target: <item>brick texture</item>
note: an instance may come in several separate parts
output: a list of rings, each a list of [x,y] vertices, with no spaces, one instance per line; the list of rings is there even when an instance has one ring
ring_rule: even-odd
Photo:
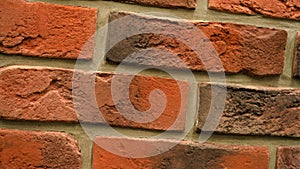
[[[300,148],[298,147],[282,146],[277,148],[277,169],[296,169],[300,168],[300,162],[299,164],[300,158]]]
[[[90,73],[78,72],[73,80],[74,71],[67,69],[57,69],[41,67],[37,68],[12,66],[1,69],[0,80],[0,115],[1,119],[16,120],[51,121],[78,122],[77,115],[81,121],[93,123],[103,123],[105,120],[108,124],[116,126],[140,128],[159,130],[184,130],[185,124],[185,116],[187,105],[189,85],[186,82],[174,80],[148,76],[135,76],[129,86],[129,90],[121,89],[129,75],[120,75],[120,82],[116,85],[118,93],[118,98],[112,100],[111,87],[111,82],[114,75],[109,73]],[[146,124],[139,121],[132,121],[124,117],[120,112],[125,113],[133,113],[126,101],[132,102],[134,108],[142,112],[134,115],[137,119],[148,120]],[[149,97],[151,92],[156,89],[160,89],[165,95],[166,101],[165,109],[161,109],[164,103],[162,93],[157,93],[160,95],[154,95],[155,100],[152,99],[152,105],[150,105]],[[129,98],[124,97],[124,94],[129,92]],[[123,108],[120,110],[115,107],[116,104]],[[72,95],[72,85],[76,90]],[[152,106],[157,109],[149,110]],[[100,116],[99,111],[100,110],[103,117]],[[75,105],[77,112],[74,110]],[[92,97],[95,95],[96,99]]]
[[[225,103],[225,107],[218,126],[215,130],[217,133],[251,135],[264,135],[283,136],[300,137],[300,133],[299,129],[300,125],[298,120],[300,117],[300,89],[263,88],[249,87],[244,87],[236,85],[227,85],[227,93]],[[210,109],[211,97],[212,86],[215,92],[220,92],[226,90],[226,88],[220,84],[202,84],[200,87],[200,103],[197,129],[202,129],[204,123],[207,118]]]
[[[205,22],[189,22],[156,18],[144,15],[124,12],[112,12],[110,16],[110,21],[115,24],[109,24],[108,43],[109,48],[106,57],[109,62],[120,63],[120,62],[135,65],[143,65],[176,69],[182,69],[187,68],[197,71],[203,71],[220,72],[222,70],[216,59],[212,59],[212,50],[217,52],[217,59],[220,59],[224,67],[226,73],[237,73],[242,72],[249,75],[260,76],[283,74],[284,54],[287,37],[287,32],[280,30],[227,23]],[[191,48],[190,44],[201,46],[201,59]],[[137,32],[140,30],[146,30],[150,33],[128,37],[128,32]],[[114,45],[113,41],[119,36],[127,38]],[[175,56],[175,60],[169,55],[162,51],[167,51]],[[186,41],[184,44],[178,36],[181,35]],[[202,31],[202,35],[197,36],[198,31]],[[142,50],[142,54],[133,55]],[[185,65],[179,63],[180,58]],[[132,57],[126,59],[130,54]],[[158,50],[148,50],[154,48]],[[198,45],[200,41],[202,45]],[[154,32],[159,32],[159,35]]]
[[[23,0],[2,0],[0,3],[0,52],[6,54],[16,54],[41,57],[54,58],[77,59],[84,45],[86,44],[84,54],[79,58],[86,59],[91,59],[93,55],[94,42],[93,37],[96,30],[96,25],[97,9],[67,6],[63,6],[38,2],[27,2]]]
[[[293,69],[293,73],[294,77],[300,77],[300,33],[298,33],[296,37],[295,47],[294,62]]]
[[[27,131],[4,129],[0,129],[0,168],[3,169],[39,169],[43,168],[70,169],[81,169],[81,155],[77,143],[70,135],[62,133],[54,132],[41,132]]]
[[[168,151],[158,155],[150,157],[146,156],[149,151],[145,147],[151,146],[154,147],[162,147],[171,144],[173,145],[172,141],[136,139],[108,138],[110,137],[98,137],[95,142],[93,160],[93,169],[104,168],[110,169],[117,168],[128,169],[169,168],[176,169],[189,168],[193,168],[218,169],[216,168],[245,169],[264,169],[268,168],[269,158],[269,153],[266,147],[239,146],[229,145],[218,145],[207,143],[203,144],[185,141],[184,140]],[[135,151],[128,150],[136,146],[138,146],[143,149],[144,154],[146,157],[142,158],[129,158]],[[101,147],[113,149],[114,153],[105,150]],[[138,150],[139,155],[143,155]],[[125,157],[118,156],[122,154]],[[96,145],[98,144],[102,147]]]
[[[249,0],[245,1],[235,0],[229,0],[225,1],[221,0],[209,0],[209,9],[224,11],[232,13],[239,13],[251,15],[258,14],[262,14],[260,15],[278,18],[282,18],[296,20],[300,20],[300,1],[298,0]]]
[[[119,2],[132,3],[149,6],[159,7],[168,8],[178,8],[195,9],[197,5],[197,4],[196,0],[167,0],[163,1],[159,0],[111,0],[114,1]]]

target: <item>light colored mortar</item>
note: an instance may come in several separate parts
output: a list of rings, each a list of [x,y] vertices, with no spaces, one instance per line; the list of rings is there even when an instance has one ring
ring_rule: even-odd
[[[149,13],[156,15],[159,13],[163,13],[175,16],[179,18],[194,20],[207,21],[227,22],[274,28],[282,29],[288,31],[288,40],[286,50],[284,72],[282,76],[278,77],[254,78],[240,74],[227,76],[227,82],[250,85],[261,86],[269,86],[292,87],[296,88],[300,86],[300,80],[291,78],[291,74],[293,58],[295,36],[300,27],[300,22],[290,20],[266,18],[258,15],[253,16],[230,14],[208,10],[206,0],[198,0],[198,6],[196,11],[179,9],[165,9],[135,5],[112,2],[91,0],[92,1],[61,0],[57,1],[47,0],[40,1],[56,4],[81,6],[98,8],[98,28],[102,28],[107,23],[108,17],[110,11],[127,11]],[[83,156],[83,168],[87,169],[91,168],[92,150],[92,140],[85,134],[80,125],[53,123],[21,122],[13,122],[0,120],[0,128],[9,128],[27,130],[58,131],[64,131],[73,135],[78,140]],[[208,140],[217,143],[248,145],[264,145],[269,147],[271,156],[269,169],[275,169],[276,153],[276,147],[279,145],[295,145],[300,146],[300,138],[272,137],[248,136],[215,135]],[[76,61],[55,59],[44,59],[33,57],[27,57],[11,55],[6,55],[0,54],[0,67],[17,64],[22,65],[48,66],[53,67],[74,68]],[[143,130],[115,128],[116,130],[125,135],[136,137],[149,137],[160,133],[158,132],[149,131]],[[97,36],[96,47],[97,54],[103,54],[103,50],[105,46],[105,42],[106,34]],[[196,91],[192,91],[188,114],[193,116],[195,112]],[[152,75],[164,77],[169,77],[166,73],[156,70],[147,70],[140,73],[147,75]],[[113,65],[105,64],[105,61],[102,61],[100,71],[113,72],[117,66]],[[205,82],[209,81],[208,76],[204,73],[195,72],[194,74],[198,82]],[[199,134],[192,131],[187,135],[186,140],[198,141]],[[95,130],[108,134],[109,130],[105,127],[101,126],[94,126]],[[93,61],[85,61],[78,63],[87,69]],[[182,79],[185,79],[185,74],[178,72]],[[179,133],[170,133],[171,138]],[[128,69],[136,70],[136,67],[128,67]],[[29,0],[32,1],[39,1],[37,0]]]

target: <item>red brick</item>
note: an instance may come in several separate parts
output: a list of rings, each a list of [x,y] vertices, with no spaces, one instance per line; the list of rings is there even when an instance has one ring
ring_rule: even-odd
[[[251,15],[260,14],[264,16],[279,18],[282,18],[296,20],[300,20],[300,1],[298,0],[249,0],[245,1],[235,0],[229,0],[225,1],[221,0],[209,0],[209,9],[228,12],[233,13],[238,13]]]
[[[52,132],[44,132],[26,131],[6,129],[0,129],[0,169],[15,169],[19,168],[34,169],[48,168],[67,169],[81,169],[81,155],[78,146],[77,142],[69,135],[64,133]]]
[[[127,169],[170,168],[174,169],[191,168],[217,169],[221,168],[240,169],[267,169],[269,161],[269,153],[267,147],[249,146],[221,145],[206,143],[202,144],[193,142],[183,141],[168,151],[148,158],[149,151],[146,147],[157,147],[156,152],[160,148],[164,146],[172,145],[177,142],[162,140],[132,139],[105,137],[97,137],[94,145],[93,164],[93,169],[104,168],[109,169],[118,168]],[[144,156],[143,158],[128,158],[137,155]],[[114,152],[110,152],[104,149],[114,150]],[[139,149],[134,148],[138,145]],[[97,145],[98,143],[101,147]]]
[[[205,122],[208,116],[212,97],[211,91],[212,87],[216,93],[222,92],[226,92],[226,100],[218,100],[221,102],[225,102],[225,107],[221,115],[219,124],[215,130],[215,132],[225,134],[257,135],[287,136],[294,137],[300,137],[300,124],[298,119],[300,118],[300,89],[291,89],[264,87],[252,87],[229,84],[227,84],[227,88],[221,84],[202,84],[200,87],[200,100],[198,122],[197,128],[210,131],[214,129],[203,129],[204,123],[210,124],[210,121]]]
[[[159,7],[168,8],[182,8],[191,9],[195,9],[197,5],[197,0],[167,0],[163,1],[159,0],[111,0],[114,1],[119,2],[132,3],[149,6]]]
[[[91,59],[93,55],[94,42],[93,37],[96,30],[96,25],[97,9],[68,6],[63,6],[38,2],[27,2],[23,0],[1,0],[0,5],[0,52],[6,54],[19,54],[29,56],[34,56],[52,58],[77,59],[84,45],[87,43],[85,55],[80,58]],[[90,39],[89,43],[86,42]]]
[[[152,66],[160,68],[182,69],[187,68],[197,71],[203,71],[218,72],[222,71],[221,67],[216,60],[212,58],[212,50],[217,52],[217,58],[221,60],[226,73],[237,73],[242,72],[249,75],[261,76],[282,74],[284,63],[284,54],[287,37],[287,32],[282,30],[272,29],[252,26],[227,23],[205,22],[170,20],[143,15],[124,12],[113,12],[110,16],[110,22],[117,21],[109,25],[108,41],[107,42],[108,46],[113,44],[114,38],[128,35],[130,31],[135,32],[139,30],[147,30],[153,33],[150,33],[128,37],[112,47],[106,55],[107,60],[110,62]],[[188,44],[198,45],[201,42],[201,60]],[[174,59],[162,52],[162,50],[166,50],[182,60],[187,65],[181,65]],[[130,55],[143,49],[142,54],[136,56]],[[180,35],[188,42],[184,43],[179,37],[175,37]],[[159,49],[157,51],[145,50],[151,48]],[[124,60],[129,55],[134,57]],[[174,36],[167,35],[174,32]],[[160,35],[154,33],[158,31]],[[200,31],[203,35],[198,34]],[[205,66],[203,61],[205,59]]]
[[[300,162],[299,164],[300,158],[300,147],[282,146],[277,148],[277,169],[299,169],[300,167]]]
[[[294,77],[300,77],[300,33],[298,33],[296,37],[295,50],[294,58],[293,73]]]
[[[41,67],[31,67],[14,66],[1,69],[0,80],[0,115],[1,119],[16,120],[53,121],[74,122],[78,122],[77,115],[81,121],[93,123],[103,123],[105,119],[108,124],[116,126],[162,130],[184,130],[185,124],[185,116],[187,105],[189,85],[185,82],[173,80],[156,77],[136,75],[130,84],[129,91],[121,90],[121,87],[129,76],[120,74],[120,83],[116,90],[119,90],[119,98],[113,101],[111,91],[111,81],[115,74],[107,73],[94,73],[78,72],[80,76],[73,76],[74,71],[70,69],[57,69]],[[160,117],[158,108],[157,110],[146,112],[151,106],[148,98],[150,94],[155,89],[160,89],[165,95],[168,102]],[[133,113],[126,103],[127,99],[123,97],[126,92],[129,92],[130,100],[135,108],[143,113],[134,116],[145,120],[149,123],[142,123],[129,120],[122,116],[122,114],[115,108],[116,103],[122,107],[122,113]],[[153,107],[163,107],[163,96],[157,96],[153,102]],[[158,117],[155,121],[150,121],[153,116]],[[72,85],[76,90],[72,95]],[[100,109],[104,120],[99,114]],[[96,100],[92,97],[96,94]],[[75,104],[77,112],[75,112],[74,105]],[[182,94],[179,90],[182,89]],[[174,123],[173,127],[170,126]]]

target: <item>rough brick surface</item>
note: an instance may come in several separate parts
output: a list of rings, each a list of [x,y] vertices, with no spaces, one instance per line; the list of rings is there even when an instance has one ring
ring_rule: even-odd
[[[234,85],[227,85],[227,93],[226,100],[219,100],[225,102],[225,107],[221,116],[221,119],[215,131],[219,133],[230,134],[257,135],[289,136],[294,137],[300,137],[300,133],[299,129],[300,125],[299,121],[300,115],[300,90],[298,89],[265,88],[245,87]],[[200,100],[198,122],[198,129],[202,129],[204,123],[207,118],[208,113],[210,109],[211,99],[211,90],[213,85],[214,91],[219,92],[226,90],[224,86],[220,84],[202,84],[200,87]],[[207,122],[208,125],[210,122]]]
[[[293,73],[294,77],[300,77],[300,33],[298,33],[296,37],[295,50],[294,58]]]
[[[111,1],[121,2],[132,3],[144,5],[157,7],[170,8],[180,8],[195,9],[197,5],[197,4],[196,0],[167,0],[163,1],[159,0],[113,0]]]
[[[194,169],[198,168],[213,169],[222,168],[239,169],[243,168],[244,169],[264,169],[268,168],[269,154],[267,147],[260,147],[225,145],[218,145],[206,143],[205,144],[183,141],[168,151],[158,155],[150,157],[146,156],[149,151],[146,147],[151,146],[157,148],[175,143],[171,141],[134,139],[98,137],[94,146],[93,165],[93,169],[104,168],[111,169],[115,168],[130,169],[167,168],[178,169],[187,168]],[[140,156],[141,151],[134,149],[136,145],[143,149],[145,158],[126,158],[136,155],[137,152]],[[113,153],[104,149],[114,150]],[[97,146],[97,144],[102,146]],[[133,149],[132,151],[128,149]]]
[[[81,155],[76,141],[72,137],[68,135],[63,133],[51,132],[42,132],[26,131],[16,130],[0,129],[0,169],[15,169],[19,168],[26,169],[39,169],[44,168],[55,169],[81,169]]]
[[[277,169],[296,169],[300,168],[300,162],[299,164],[300,158],[300,148],[298,147],[292,147],[282,146],[277,148]]]
[[[256,14],[260,14],[264,16],[267,16],[279,18],[283,18],[296,20],[300,20],[300,1],[298,0],[249,0],[245,1],[239,0],[229,0],[225,1],[221,0],[209,0],[209,9],[213,9],[216,10],[229,12],[234,13],[239,13],[252,15]]]
[[[57,5],[38,2],[27,2],[23,0],[2,0],[0,3],[0,52],[7,54],[19,54],[29,56],[33,56],[53,58],[77,59],[84,45],[86,44],[85,53],[81,58],[86,59],[92,59],[94,44],[93,35],[96,30],[96,23],[97,11],[96,9]]]
[[[156,18],[144,15],[122,12],[113,12],[110,16],[110,20],[113,24],[109,24],[108,43],[108,52],[106,55],[107,60],[111,62],[153,66],[176,69],[188,68],[192,70],[218,72],[222,71],[221,64],[217,64],[220,58],[226,73],[234,73],[243,72],[250,75],[264,76],[267,75],[278,75],[282,73],[284,62],[284,53],[287,37],[287,32],[280,30],[228,23],[202,22],[189,22]],[[129,32],[138,32],[143,30],[146,34],[129,36]],[[194,51],[193,47],[197,46],[200,51],[200,57]],[[119,37],[127,37],[115,45],[114,44]],[[216,50],[215,58],[211,57]]]
[[[19,120],[52,121],[77,122],[77,114],[81,121],[95,123],[103,123],[104,119],[108,124],[118,126],[150,129],[165,130],[183,130],[185,126],[185,115],[187,106],[188,94],[188,83],[181,81],[178,82],[174,80],[148,76],[135,76],[129,86],[129,89],[122,89],[125,85],[123,82],[130,76],[126,75],[119,75],[121,80],[117,83],[116,88],[112,89],[111,82],[114,74],[104,73],[89,73],[79,72],[73,77],[73,70],[65,69],[22,67],[12,67],[1,68],[0,81],[0,117],[4,119]],[[141,111],[133,115],[138,120],[132,121],[123,117],[122,113],[133,113],[126,101],[133,104],[134,109]],[[112,99],[112,90],[117,91],[117,98]],[[162,90],[156,94],[151,93],[155,89]],[[117,109],[114,105],[119,105],[122,109]],[[128,92],[130,99],[124,96]],[[139,121],[139,119],[146,120],[145,123]],[[72,93],[72,85],[76,90]],[[166,105],[164,101],[163,92],[166,99]],[[100,116],[99,109],[101,112],[103,117]],[[75,112],[74,105],[77,111]],[[170,126],[174,123],[173,127]]]

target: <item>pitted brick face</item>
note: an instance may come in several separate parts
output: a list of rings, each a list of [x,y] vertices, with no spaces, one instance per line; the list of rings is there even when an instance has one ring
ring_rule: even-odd
[[[94,49],[94,34],[96,30],[96,25],[97,9],[69,6],[65,6],[50,4],[39,2],[27,2],[24,0],[2,0],[0,3],[0,11],[1,15],[0,20],[0,52],[6,54],[17,54],[29,56],[66,59],[76,59],[80,57],[80,59],[90,59],[93,57]],[[83,54],[80,56],[82,50]]]
[[[300,168],[300,162],[299,164],[300,158],[300,147],[292,146],[281,146],[277,148],[277,169],[296,169]]]
[[[225,1],[221,0],[209,0],[209,9],[217,10],[226,12],[235,13],[239,13],[251,15],[260,14],[264,16],[279,18],[289,19],[294,20],[300,20],[300,1],[298,0],[243,0],[229,0]]]
[[[268,168],[269,158],[269,153],[267,147],[257,146],[220,145],[209,143],[202,144],[188,141],[175,142],[164,140],[131,139],[108,137],[97,137],[95,141],[93,159],[93,169],[104,168],[111,169],[115,168],[130,169],[152,169],[150,168],[164,169],[168,168],[179,169],[185,168],[196,169],[200,168],[207,169],[227,168],[234,169],[254,169],[252,168],[260,169],[264,169]],[[154,156],[148,157],[147,156],[151,150],[147,150],[148,146],[156,147],[159,152],[159,148],[168,146],[174,144],[174,147],[167,151]],[[139,151],[135,151],[135,146],[139,146],[140,149],[144,149],[143,152]],[[144,158],[128,158],[138,154]],[[114,152],[110,152],[107,150],[114,150]]]
[[[37,169],[43,168],[72,169],[82,169],[81,155],[80,151],[78,147],[77,142],[74,138],[67,134],[58,132],[46,132],[26,131],[6,129],[0,129],[0,169],[24,168]]]
[[[80,121],[92,123],[107,123],[114,126],[140,128],[158,130],[171,130],[182,131],[185,127],[185,116],[187,108],[189,84],[184,81],[178,81],[171,79],[148,76],[136,75],[129,84],[128,88],[122,88],[127,80],[131,76],[123,74],[118,74],[119,82],[115,88],[112,88],[112,79],[115,75],[111,73],[93,73],[79,72],[74,75],[74,70],[68,69],[55,69],[43,67],[24,67],[14,66],[1,69],[0,80],[0,116],[2,119],[15,120],[23,120],[53,122],[68,122],[77,123],[79,118]],[[130,106],[139,111],[135,116],[137,121],[128,119],[121,114],[131,112]],[[155,98],[151,100],[151,92],[157,89],[162,91]],[[113,99],[112,90],[117,92],[115,99]],[[147,120],[142,124],[138,119]],[[152,106],[159,109],[149,110]],[[164,106],[164,99],[163,95],[165,95],[166,101]],[[118,109],[115,105],[119,105],[122,109]],[[79,89],[72,93],[74,88]],[[130,97],[125,97],[127,92]]]
[[[279,75],[283,73],[284,59],[284,55],[287,37],[287,32],[283,30],[272,29],[252,26],[227,23],[187,21],[171,20],[126,12],[112,12],[110,16],[110,21],[108,37],[108,52],[105,57],[109,62],[120,63],[143,66],[149,66],[161,68],[179,69],[188,69],[198,71],[218,72],[223,71],[222,66],[226,73],[237,73],[242,72],[248,75],[256,76]],[[129,32],[137,32],[140,30],[145,30],[149,33],[135,35],[128,37]],[[120,37],[127,37],[115,45],[114,40]],[[199,53],[194,52],[199,50]]]
[[[271,88],[247,87],[229,84],[225,86],[221,84],[200,84],[200,94],[199,98],[200,102],[199,109],[198,129],[202,130],[204,123],[210,123],[206,120],[209,114],[212,97],[211,93],[213,88],[217,92],[226,92],[226,99],[222,101],[225,102],[225,106],[222,114],[220,114],[220,122],[214,132],[225,134],[256,135],[288,136],[293,137],[300,137],[299,127],[300,127],[298,120],[300,116],[300,89]]]
[[[298,33],[296,37],[295,48],[294,58],[293,73],[294,77],[299,78],[300,76],[300,33]]]

